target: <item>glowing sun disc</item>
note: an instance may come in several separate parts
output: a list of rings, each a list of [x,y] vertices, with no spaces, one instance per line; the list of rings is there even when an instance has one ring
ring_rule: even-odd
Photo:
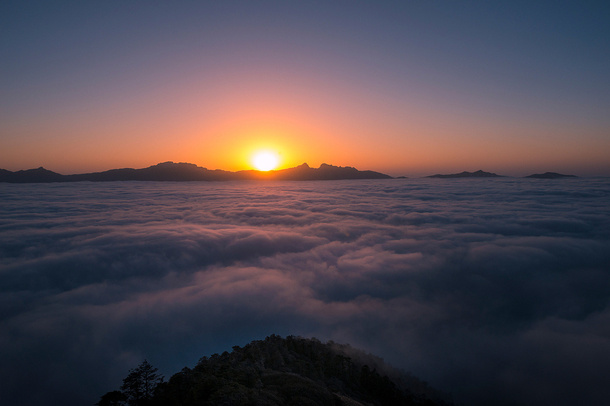
[[[252,161],[255,168],[261,171],[268,171],[273,169],[277,167],[279,162],[277,155],[271,152],[267,151],[263,151],[258,153],[254,156]]]

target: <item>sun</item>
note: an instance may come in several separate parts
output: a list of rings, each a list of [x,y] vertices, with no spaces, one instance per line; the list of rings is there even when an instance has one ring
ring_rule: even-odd
[[[252,160],[253,165],[257,170],[262,171],[269,171],[276,168],[279,163],[279,158],[277,154],[273,152],[269,151],[259,151],[253,155]]]

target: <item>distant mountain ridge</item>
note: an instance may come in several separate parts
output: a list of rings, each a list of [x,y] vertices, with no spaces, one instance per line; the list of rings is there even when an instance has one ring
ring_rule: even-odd
[[[427,177],[430,178],[468,178],[472,177],[481,178],[486,177],[484,178],[495,177],[504,177],[494,173],[482,171],[483,170],[479,170],[475,172],[470,172],[464,171],[460,173],[450,174],[436,174]]]
[[[233,172],[218,169],[212,170],[189,163],[176,163],[168,161],[145,168],[138,169],[128,168],[112,169],[107,171],[68,175],[63,175],[46,169],[42,167],[27,170],[11,171],[0,169],[0,182],[17,183],[40,183],[88,181],[97,182],[120,181],[219,181],[242,180],[293,180],[297,181],[316,180],[382,179],[394,179],[390,176],[379,172],[367,170],[362,171],[350,166],[342,167],[323,163],[317,168],[310,167],[307,163],[291,168],[267,171],[247,170]],[[465,171],[452,174],[438,174],[427,176],[427,178],[440,178],[444,179],[463,178],[500,178],[505,176],[479,170],[474,172]],[[552,172],[547,172],[540,174],[532,174],[523,178],[553,179],[566,178],[578,178],[574,175],[569,175]],[[400,175],[397,179],[406,178]]]
[[[43,168],[43,166],[35,169],[23,170],[12,172],[4,169],[0,169],[0,182],[25,183],[38,183],[61,182],[63,178],[63,175],[57,173]]]
[[[141,169],[123,168],[91,173],[64,175],[41,168],[11,172],[0,168],[0,182],[21,183],[40,183],[90,181],[98,182],[109,181],[217,181],[240,180],[333,180],[356,179],[392,179],[389,175],[369,170],[361,171],[352,167],[343,167],[323,164],[318,168],[312,168],[305,163],[297,167],[279,170],[267,171],[246,170],[234,172],[221,170],[212,170],[189,163],[176,163],[169,161]]]
[[[546,172],[542,174],[534,174],[526,176],[526,178],[550,179],[569,178],[575,178],[578,176],[573,175],[559,174],[561,173],[551,172]]]
[[[473,172],[463,171],[463,172],[451,174],[438,174],[427,176],[427,178],[440,178],[444,179],[463,178],[495,178],[506,177],[503,175],[499,175],[495,173],[490,172],[486,172],[482,170],[477,170],[479,171]],[[551,179],[568,178],[578,178],[574,175],[569,175],[552,172],[546,172],[542,174],[534,174],[523,177],[526,178]]]

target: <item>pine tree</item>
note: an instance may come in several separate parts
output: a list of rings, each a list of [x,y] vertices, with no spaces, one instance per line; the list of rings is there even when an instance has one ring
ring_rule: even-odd
[[[154,367],[145,359],[137,368],[130,370],[128,376],[124,378],[121,390],[126,397],[130,406],[141,406],[146,405],[153,396],[155,389],[159,383],[163,382],[163,377],[157,373],[158,369]]]

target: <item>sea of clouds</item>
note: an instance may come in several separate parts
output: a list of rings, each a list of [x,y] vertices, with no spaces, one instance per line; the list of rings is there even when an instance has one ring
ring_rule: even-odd
[[[124,375],[146,358],[168,377],[185,366],[192,367],[198,359],[271,334],[298,335],[346,343],[371,352],[452,394],[454,401],[473,405],[604,404],[610,397],[610,195],[610,179],[571,179],[551,180],[505,179],[409,179],[373,181],[166,183],[142,182],[0,185],[0,398],[5,405],[85,405],[95,403],[103,393],[118,388]]]

